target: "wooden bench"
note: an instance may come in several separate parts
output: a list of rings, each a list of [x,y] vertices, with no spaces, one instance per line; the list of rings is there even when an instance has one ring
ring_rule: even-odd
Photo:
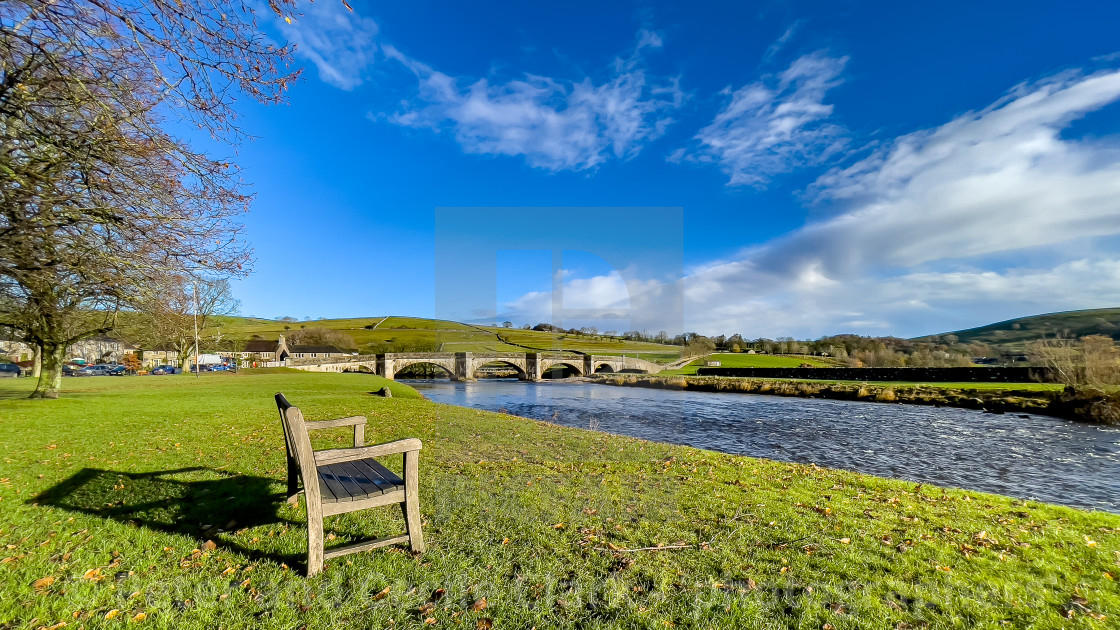
[[[418,553],[424,551],[417,491],[418,457],[423,444],[419,439],[411,438],[370,446],[364,446],[364,431],[367,420],[362,416],[320,421],[305,421],[299,408],[291,405],[281,392],[274,395],[284,431],[287,453],[288,503],[298,503],[299,481],[303,484],[308,524],[308,551],[307,574],[312,576],[322,571],[324,561],[340,556],[393,544],[408,542],[412,551]],[[403,534],[324,550],[323,519],[328,516],[400,503],[408,530]],[[308,430],[354,426],[354,447],[312,451]],[[404,480],[373,458],[392,454],[404,454]]]

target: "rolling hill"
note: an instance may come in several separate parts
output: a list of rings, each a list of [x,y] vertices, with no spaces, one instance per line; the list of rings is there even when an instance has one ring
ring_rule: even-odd
[[[679,358],[681,348],[677,346],[626,340],[616,337],[539,331],[465,324],[451,321],[398,316],[288,321],[240,317],[216,317],[218,324],[211,332],[219,329],[225,338],[246,339],[256,336],[266,339],[275,339],[305,327],[320,327],[343,331],[353,337],[359,351],[364,353],[392,351],[496,352],[555,351],[561,350],[600,354],[640,356],[648,360],[666,363]]]
[[[960,342],[967,343],[978,342],[988,344],[1010,352],[1022,352],[1029,342],[1056,335],[1079,337],[1090,335],[1104,335],[1120,341],[1120,308],[1106,308],[1052,313],[1018,318],[990,324],[984,326],[926,337],[921,339],[951,334],[957,336]]]

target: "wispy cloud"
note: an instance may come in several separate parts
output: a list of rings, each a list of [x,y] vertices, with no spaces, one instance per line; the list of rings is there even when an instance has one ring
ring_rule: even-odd
[[[793,38],[803,24],[803,20],[797,20],[787,28],[785,32],[773,43],[768,47],[763,59],[764,62],[771,62],[777,55]]]
[[[337,1],[323,1],[301,4],[304,13],[293,18],[290,23],[279,21],[280,32],[290,41],[296,44],[296,54],[313,63],[318,69],[320,80],[345,90],[351,90],[362,84],[368,68],[374,64],[379,30],[377,23],[371,18],[363,17]]]
[[[834,107],[824,102],[827,91],[841,83],[841,74],[849,58],[831,56],[823,50],[798,58],[786,70],[735,90],[726,89],[727,103],[716,115],[712,123],[700,130],[692,147],[680,149],[670,157],[671,161],[685,160],[702,163],[716,163],[729,178],[729,185],[763,187],[775,175],[788,172],[800,166],[820,163],[844,147],[847,141],[844,128],[829,121]]]
[[[605,82],[597,83],[588,76],[576,81],[533,75],[493,82],[485,78],[473,80],[450,76],[408,56],[391,45],[382,46],[386,56],[404,64],[419,80],[419,94],[388,120],[399,125],[450,132],[466,153],[523,157],[532,166],[555,171],[591,169],[611,159],[628,159],[638,154],[645,145],[662,135],[673,120],[670,113],[681,105],[683,94],[675,80],[656,80],[650,77],[642,60],[646,50],[661,48],[661,39],[655,32],[642,30],[633,51],[627,57],[614,59]]]

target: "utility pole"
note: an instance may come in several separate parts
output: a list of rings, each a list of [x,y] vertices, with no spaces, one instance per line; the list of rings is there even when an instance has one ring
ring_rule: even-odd
[[[194,363],[196,379],[200,378],[199,350],[198,325],[197,313],[198,309],[197,288],[197,280],[193,285],[192,293],[194,304],[193,312],[194,318]]]

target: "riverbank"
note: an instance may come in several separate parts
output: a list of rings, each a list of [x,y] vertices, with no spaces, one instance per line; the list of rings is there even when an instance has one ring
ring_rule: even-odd
[[[608,385],[719,392],[730,392],[873,402],[949,406],[983,410],[994,413],[1031,413],[1102,424],[1120,424],[1120,393],[1095,390],[1078,391],[1071,388],[1038,384],[936,383],[886,383],[843,381],[831,381],[675,375],[596,374],[590,380]]]
[[[137,620],[136,627],[230,628],[657,627],[963,628],[1031,625],[1036,628],[1103,627],[1119,616],[1120,516],[887,479],[808,465],[782,463],[651,442],[424,401],[408,387],[369,375],[296,373],[75,378],[57,401],[23,401],[28,384],[17,379],[0,380],[0,564],[0,627],[103,627]],[[428,551],[418,558],[394,547],[336,559],[314,580],[301,577],[306,535],[304,511],[283,505],[284,446],[271,394],[282,390],[311,420],[365,414],[369,443],[421,437],[420,496]],[[329,545],[396,532],[401,526],[399,511],[386,508],[328,519]],[[316,437],[316,448],[344,445],[345,430],[329,430]],[[372,395],[382,386],[392,387],[393,398]]]

